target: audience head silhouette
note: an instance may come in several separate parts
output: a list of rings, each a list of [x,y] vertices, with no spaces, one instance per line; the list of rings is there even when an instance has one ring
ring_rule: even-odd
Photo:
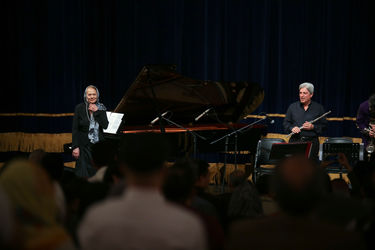
[[[54,199],[54,188],[51,180],[45,170],[38,165],[26,160],[18,159],[10,162],[0,176],[0,186],[6,193],[15,212],[17,227],[16,235],[20,240],[18,247],[22,249],[55,249],[70,241],[70,237],[63,227],[57,222],[58,209]]]
[[[165,137],[161,134],[151,133],[145,134],[131,134],[124,137],[120,143],[119,154],[119,159],[122,164],[124,164],[127,169],[134,173],[140,174],[153,172],[162,169],[168,157],[168,143]]]
[[[92,159],[94,167],[98,169],[104,166],[108,166],[112,161],[114,161],[116,154],[116,148],[114,144],[109,141],[105,140],[102,140],[97,143],[93,144],[91,149],[92,151]]]
[[[197,178],[197,174],[195,170],[196,170],[198,166],[193,160],[187,158],[183,158],[176,161],[172,166],[167,169],[167,172],[163,187],[163,191],[166,198],[171,201],[184,204],[191,198],[193,190],[194,184]]]
[[[316,165],[314,162],[301,155],[294,155],[296,156],[289,157],[283,160],[277,168],[275,180],[276,199],[281,209],[286,213],[293,215],[304,215],[310,212],[314,207],[322,196],[325,190],[324,181],[324,175]]]

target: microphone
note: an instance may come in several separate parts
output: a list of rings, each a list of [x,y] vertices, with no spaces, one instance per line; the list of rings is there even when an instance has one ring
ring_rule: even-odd
[[[213,109],[211,108],[210,108],[206,110],[195,118],[195,120],[194,118],[195,122],[199,120],[200,119],[205,115],[211,110]]]
[[[149,123],[151,124],[149,125],[152,125],[158,121],[159,119],[159,117],[157,117]],[[161,113],[161,117],[164,117],[167,113],[168,115],[169,111],[164,112],[162,115]]]
[[[274,118],[273,120],[270,116],[266,115],[266,117],[269,121],[270,124],[274,124],[275,123]]]

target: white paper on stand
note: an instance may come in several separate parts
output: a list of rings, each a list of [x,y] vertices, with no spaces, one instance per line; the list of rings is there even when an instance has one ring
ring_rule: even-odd
[[[118,129],[122,122],[122,119],[124,115],[123,113],[119,113],[111,112],[107,111],[106,114],[107,114],[107,118],[109,123],[107,129],[104,129],[103,132],[107,133],[116,134]]]

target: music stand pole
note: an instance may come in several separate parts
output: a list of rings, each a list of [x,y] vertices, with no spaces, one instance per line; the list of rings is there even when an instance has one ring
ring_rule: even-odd
[[[237,170],[237,159],[238,145],[237,146],[238,139],[238,135],[239,134],[235,133],[235,147],[234,158],[235,166],[235,170]]]
[[[197,155],[196,148],[196,141],[197,143],[196,137],[197,137],[203,140],[207,140],[206,138],[198,134],[193,131],[189,130],[191,129],[186,128],[181,125],[176,123],[169,119],[162,116],[161,118],[165,120],[169,123],[185,130],[193,136],[193,144],[194,142],[193,149],[194,152],[193,152],[195,159]]]
[[[225,143],[225,147],[224,162],[223,168],[224,170],[223,169],[222,184],[222,193],[224,192],[224,188],[225,176],[226,172],[227,158],[228,147],[229,141],[229,137],[226,137]]]
[[[211,145],[220,141],[225,138],[226,138],[225,147],[224,167],[224,173],[225,175],[226,169],[226,159],[228,144],[228,140],[231,135],[235,134],[235,167],[237,167],[237,150],[238,152],[237,145],[237,133],[242,131],[264,120],[268,118],[266,117],[265,117],[247,125],[239,129],[233,131],[210,143]],[[224,185],[224,176],[223,174],[223,179],[222,177],[223,182],[222,185]],[[223,186],[222,189],[224,188]]]
[[[194,142],[193,147],[193,153],[195,160],[197,157],[197,148],[196,150],[197,146],[196,143],[197,145],[197,140],[195,135],[193,134],[192,133],[193,139],[193,144]]]

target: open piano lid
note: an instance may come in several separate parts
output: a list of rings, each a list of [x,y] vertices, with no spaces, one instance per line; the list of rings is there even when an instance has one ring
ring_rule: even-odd
[[[154,118],[158,116],[158,109],[160,113],[167,111],[171,111],[172,115],[170,119],[181,124],[188,124],[193,122],[195,117],[207,109],[213,107],[221,122],[231,122],[235,123],[242,119],[247,115],[252,113],[262,102],[264,97],[264,91],[257,83],[241,82],[217,82],[191,79],[176,72],[175,65],[150,65],[144,66],[113,112],[125,113],[126,125],[148,125]],[[197,123],[211,123],[218,122],[206,116],[199,120]]]

